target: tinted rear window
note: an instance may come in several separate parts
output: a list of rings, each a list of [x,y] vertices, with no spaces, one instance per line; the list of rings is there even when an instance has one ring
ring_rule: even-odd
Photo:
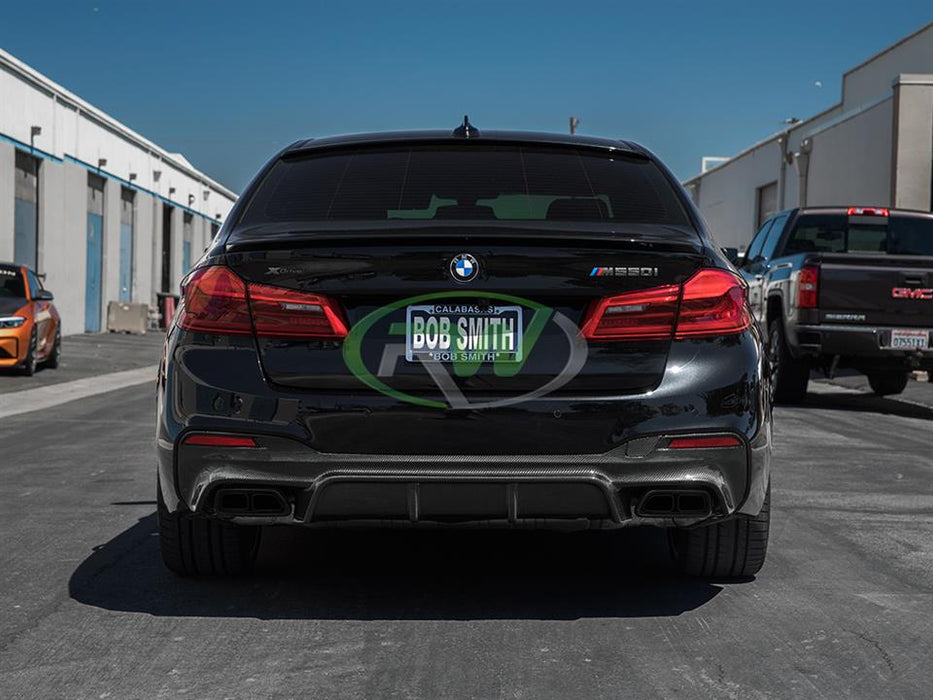
[[[686,215],[670,182],[653,163],[637,156],[538,147],[470,146],[426,146],[374,149],[283,159],[272,167],[244,213],[243,223],[407,219],[608,221],[638,223],[687,224]]]
[[[806,252],[821,252],[886,253],[902,255],[933,255],[933,219],[907,216],[876,217],[872,216],[847,216],[843,214],[806,214],[799,217],[784,250],[785,255]]]
[[[7,297],[26,298],[23,276],[19,268],[6,266],[0,266],[0,297]]]

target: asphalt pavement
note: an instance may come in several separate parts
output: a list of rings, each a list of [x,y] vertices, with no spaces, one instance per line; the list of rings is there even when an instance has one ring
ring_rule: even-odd
[[[63,337],[61,365],[55,369],[49,369],[40,364],[37,373],[31,377],[24,376],[18,369],[0,369],[0,394],[18,392],[98,376],[103,374],[136,369],[158,364],[163,338],[161,331],[142,334],[127,334],[119,333],[71,335]]]
[[[857,378],[815,382],[805,405],[776,408],[772,539],[768,562],[757,578],[738,583],[689,581],[669,570],[663,533],[653,529],[594,535],[523,532],[422,532],[340,533],[284,529],[267,531],[255,576],[228,580],[177,579],[161,566],[155,534],[152,385],[142,384],[0,419],[0,563],[0,698],[424,698],[930,698],[933,671],[933,384],[912,382],[903,396],[879,400],[858,388]],[[134,348],[140,368],[158,362],[156,342]],[[102,336],[72,343],[126,341]],[[2,391],[20,378],[0,376]]]

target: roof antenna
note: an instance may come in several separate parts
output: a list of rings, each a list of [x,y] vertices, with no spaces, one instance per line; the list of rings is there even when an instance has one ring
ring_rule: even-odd
[[[454,129],[453,136],[463,138],[471,138],[479,136],[480,134],[479,130],[474,127],[469,121],[468,115],[464,115],[463,124]]]

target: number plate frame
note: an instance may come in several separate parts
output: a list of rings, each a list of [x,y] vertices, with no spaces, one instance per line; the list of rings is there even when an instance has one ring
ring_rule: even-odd
[[[517,305],[487,306],[451,303],[447,304],[436,304],[414,305],[407,307],[405,332],[406,360],[411,362],[451,363],[456,362],[521,362],[523,358],[523,307]],[[470,320],[483,318],[512,319],[514,344],[512,351],[471,347],[476,336],[460,335],[460,320],[465,318],[469,330]],[[449,325],[450,344],[448,348],[432,347],[415,347],[413,327],[417,315],[425,316],[425,326],[428,318],[435,318],[439,329],[442,318],[446,318]],[[465,339],[467,344],[462,350],[459,346],[459,339]],[[505,340],[500,333],[496,345]],[[438,338],[437,346],[442,345]],[[493,343],[491,338],[485,342]]]
[[[921,329],[893,329],[890,334],[888,345],[888,349],[897,350],[925,350],[929,349],[929,338],[930,334],[929,330]]]

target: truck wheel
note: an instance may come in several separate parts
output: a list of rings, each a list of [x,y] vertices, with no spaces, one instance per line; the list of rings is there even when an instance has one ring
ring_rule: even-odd
[[[874,393],[879,396],[894,395],[902,393],[906,387],[908,380],[908,372],[900,370],[882,371],[868,373],[869,384]]]
[[[785,403],[798,403],[803,401],[806,395],[810,371],[809,363],[793,357],[788,346],[782,320],[776,319],[769,324],[769,336],[768,353],[771,366],[771,380],[773,394],[776,402]]]
[[[770,519],[770,488],[769,484],[761,511],[752,518],[738,516],[725,522],[689,529],[674,529],[670,531],[672,550],[675,562],[682,572],[691,576],[722,579],[730,578],[741,579],[757,574],[765,562],[769,537]]]
[[[187,512],[170,513],[163,502],[161,487],[157,485],[157,516],[161,555],[166,567],[180,576],[233,575],[247,573],[252,569],[258,550],[260,531],[259,526],[246,526],[210,519]]]

